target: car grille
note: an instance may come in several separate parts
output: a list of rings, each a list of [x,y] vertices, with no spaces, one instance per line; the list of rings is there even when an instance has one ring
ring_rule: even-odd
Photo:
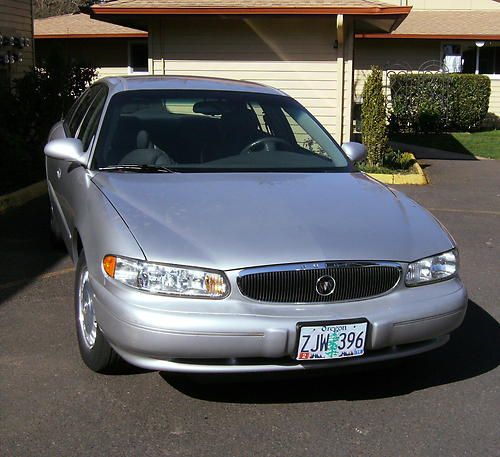
[[[392,289],[398,284],[401,274],[401,268],[398,264],[388,263],[358,263],[331,263],[288,265],[284,266],[243,270],[237,280],[238,287],[243,295],[252,299],[264,302],[283,303],[325,303],[365,299],[386,293]],[[335,285],[333,292],[323,290],[317,283],[326,281],[331,281],[330,277],[334,279]],[[327,295],[321,295],[326,292],[331,292]]]

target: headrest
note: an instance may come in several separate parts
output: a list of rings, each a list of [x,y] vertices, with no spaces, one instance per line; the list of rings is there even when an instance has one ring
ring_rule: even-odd
[[[137,149],[146,149],[150,146],[149,136],[148,132],[145,130],[140,130],[137,135]]]

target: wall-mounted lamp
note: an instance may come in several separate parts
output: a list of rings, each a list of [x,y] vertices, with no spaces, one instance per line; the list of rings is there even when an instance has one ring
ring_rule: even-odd
[[[480,72],[480,50],[485,44],[485,42],[483,41],[476,41],[475,44],[477,48],[476,51],[476,65],[475,74],[479,74]]]

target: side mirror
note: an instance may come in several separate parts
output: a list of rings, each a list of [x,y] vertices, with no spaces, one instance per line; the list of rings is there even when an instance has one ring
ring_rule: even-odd
[[[363,144],[355,142],[351,142],[347,143],[343,143],[342,147],[344,151],[351,161],[355,162],[361,162],[366,159],[367,155],[367,149]]]
[[[87,156],[84,152],[82,143],[79,139],[71,138],[64,138],[50,141],[45,147],[44,150],[45,155],[52,158],[65,160],[71,162],[75,162],[85,166],[87,162]]]

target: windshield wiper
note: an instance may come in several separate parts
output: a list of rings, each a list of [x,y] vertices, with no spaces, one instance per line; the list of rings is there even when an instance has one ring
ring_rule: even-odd
[[[175,173],[177,172],[167,167],[161,166],[142,164],[144,165],[112,165],[98,168],[99,171],[128,171],[132,172],[155,173]]]

